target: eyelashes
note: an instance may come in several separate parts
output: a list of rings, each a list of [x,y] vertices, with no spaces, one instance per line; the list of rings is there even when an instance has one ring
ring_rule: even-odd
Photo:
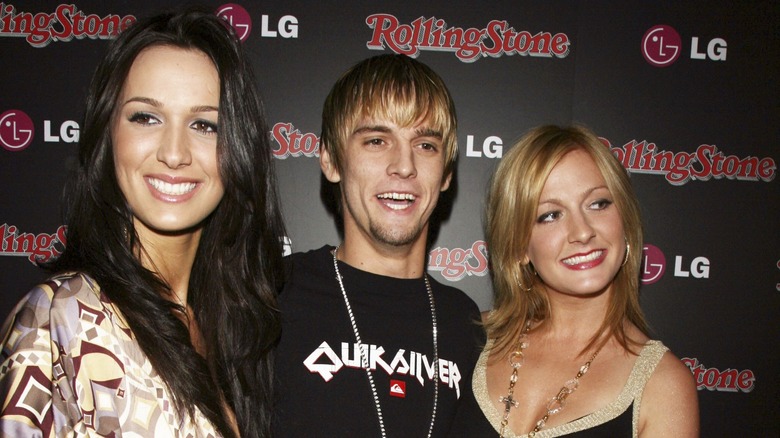
[[[536,222],[540,224],[553,222],[555,220],[560,217],[561,213],[558,211],[553,211],[542,214],[541,216],[537,217]]]
[[[536,220],[537,224],[551,223],[555,221],[560,218],[564,213],[560,210],[551,210],[553,211],[548,211],[538,216]],[[588,205],[588,209],[594,211],[601,211],[605,210],[610,207],[614,203],[611,199],[602,198],[592,202]]]
[[[128,117],[128,121],[143,126],[152,126],[161,124],[161,121],[155,116],[149,113],[143,112],[135,112]],[[217,123],[207,120],[199,119],[194,121],[190,124],[190,128],[202,134],[209,135],[215,135],[217,132]]]
[[[217,127],[216,123],[204,120],[199,120],[192,123],[191,126],[194,129],[204,134],[213,135],[217,133]]]
[[[160,124],[159,120],[155,117],[148,113],[140,112],[135,112],[128,117],[128,121],[145,126]]]

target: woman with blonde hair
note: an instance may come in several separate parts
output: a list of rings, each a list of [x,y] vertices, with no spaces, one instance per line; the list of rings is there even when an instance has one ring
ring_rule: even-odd
[[[642,249],[642,230],[639,207],[627,174],[608,148],[590,131],[582,127],[543,126],[530,131],[504,156],[491,182],[486,215],[486,230],[495,295],[494,310],[484,316],[488,340],[474,373],[473,386],[480,413],[474,408],[461,421],[465,427],[458,432],[474,436],[625,436],[663,436],[690,437],[698,435],[698,405],[695,385],[690,371],[658,341],[650,340],[648,327],[639,304],[639,272]]]

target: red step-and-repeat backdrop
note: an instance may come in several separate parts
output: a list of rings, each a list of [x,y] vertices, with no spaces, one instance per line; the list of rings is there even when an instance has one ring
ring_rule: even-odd
[[[485,310],[493,303],[481,220],[487,181],[502,156],[523,133],[536,125],[583,123],[601,135],[629,171],[641,203],[646,230],[642,279],[642,304],[655,332],[691,369],[698,383],[702,417],[702,436],[780,436],[780,341],[780,260],[778,170],[780,131],[780,6],[771,1],[484,1],[264,1],[233,3],[205,2],[236,28],[250,54],[267,109],[288,232],[289,250],[301,251],[340,241],[335,223],[321,197],[321,180],[317,157],[321,107],[328,90],[342,72],[357,61],[381,53],[404,53],[429,65],[443,77],[454,97],[459,117],[459,155],[455,183],[443,199],[428,262],[429,271],[440,280],[466,291]],[[74,164],[86,89],[93,70],[117,28],[177,2],[163,0],[55,2],[26,0],[0,3],[0,319],[5,317],[19,298],[46,275],[31,262],[57,256],[66,241],[60,202],[63,185]]]

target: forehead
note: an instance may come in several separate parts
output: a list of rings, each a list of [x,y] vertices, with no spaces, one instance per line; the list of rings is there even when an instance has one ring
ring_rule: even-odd
[[[578,195],[585,191],[600,187],[606,187],[606,181],[595,161],[589,153],[582,149],[578,148],[566,153],[553,168],[548,177],[542,190],[542,201],[549,196],[553,196],[557,198],[569,195]]]
[[[198,50],[161,45],[145,48],[137,55],[129,70],[122,89],[126,92],[130,89],[158,89],[162,91],[174,85],[181,87],[191,86],[205,88],[210,93],[219,93],[219,79],[216,69],[208,56]]]

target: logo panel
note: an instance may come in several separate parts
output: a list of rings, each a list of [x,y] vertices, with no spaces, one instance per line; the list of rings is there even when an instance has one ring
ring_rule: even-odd
[[[641,268],[641,282],[646,285],[653,284],[661,279],[666,269],[666,259],[662,251],[656,246],[649,244],[645,244],[643,248],[643,254]]]
[[[242,42],[246,40],[250,34],[252,29],[252,21],[248,12],[242,6],[231,3],[222,6],[216,11],[216,15],[224,20],[232,26],[236,32],[237,35]]]
[[[666,25],[659,25],[653,27],[647,31],[642,39],[642,54],[647,62],[657,67],[666,67],[674,63],[679,57],[682,49],[682,45],[680,36],[674,28]]]
[[[33,139],[34,135],[34,124],[28,115],[21,111],[12,109],[0,114],[0,145],[8,151],[17,152],[23,150],[29,146]]]

